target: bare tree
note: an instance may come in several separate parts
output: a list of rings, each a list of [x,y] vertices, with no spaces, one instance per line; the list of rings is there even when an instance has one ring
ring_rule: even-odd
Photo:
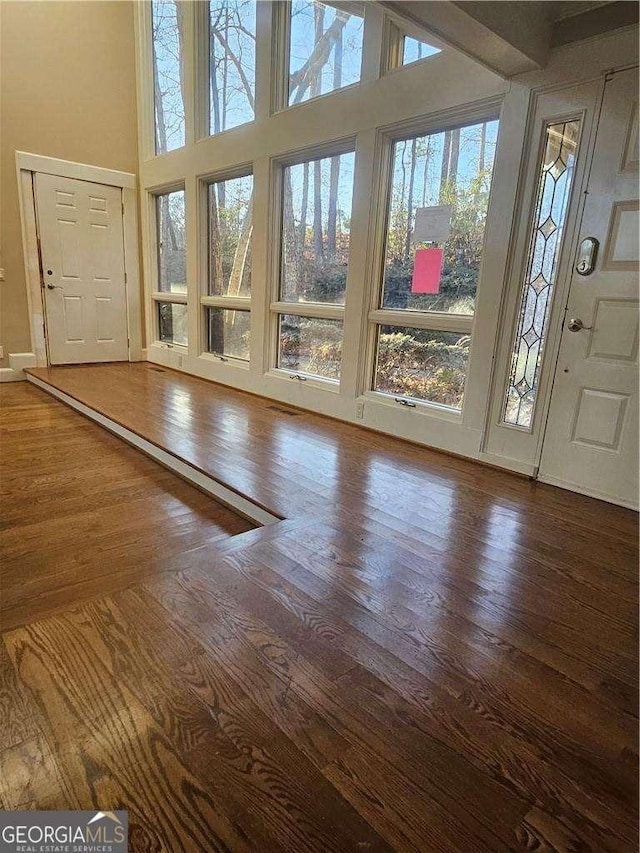
[[[406,222],[406,232],[404,254],[405,261],[409,258],[411,251],[412,218],[413,202],[416,162],[417,140],[414,138],[411,143],[410,156],[410,168],[409,183],[407,197]]]
[[[329,196],[328,205],[328,256],[335,259],[337,248],[337,203],[340,169],[340,159],[338,155],[331,159]],[[340,88],[342,84],[343,58],[343,35],[341,30],[336,38],[335,47],[334,66],[333,85],[334,89]]]

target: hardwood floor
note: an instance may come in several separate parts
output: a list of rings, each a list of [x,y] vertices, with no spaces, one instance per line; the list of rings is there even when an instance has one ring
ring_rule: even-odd
[[[6,408],[1,450],[11,460],[3,465],[3,493],[11,494],[8,530],[19,523],[3,561],[4,644],[0,653],[0,801],[4,807],[128,808],[133,851],[396,851],[421,853],[499,851],[633,851],[637,845],[637,517],[634,513],[172,372],[140,364],[34,370],[34,374],[282,515],[286,521],[220,541],[215,533],[232,522],[207,513],[208,500],[35,388],[16,388],[29,402]],[[125,550],[106,550],[94,563],[95,581],[79,582],[89,541],[82,518],[98,512],[103,475],[108,509],[131,530]],[[72,450],[75,429],[87,442],[104,442],[95,459]],[[39,579],[37,553],[49,567]]]
[[[0,526],[3,576],[0,601],[0,618],[5,629],[46,614],[55,607],[119,587],[162,567],[167,560],[193,548],[252,529],[253,525],[58,401],[26,383],[10,383],[0,391],[0,443],[2,516]]]

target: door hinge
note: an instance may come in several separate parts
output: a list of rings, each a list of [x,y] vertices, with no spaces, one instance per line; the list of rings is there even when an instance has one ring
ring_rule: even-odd
[[[125,285],[128,281],[128,279],[126,271],[124,274],[124,279]]]

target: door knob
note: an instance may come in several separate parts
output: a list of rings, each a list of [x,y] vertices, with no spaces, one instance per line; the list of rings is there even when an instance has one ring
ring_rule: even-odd
[[[60,286],[54,285],[50,283],[47,283],[46,287],[50,290],[55,289],[64,289]]]
[[[573,318],[568,321],[567,327],[569,331],[574,332],[578,332],[582,330],[589,330],[593,327],[584,326],[583,321],[578,318]]]

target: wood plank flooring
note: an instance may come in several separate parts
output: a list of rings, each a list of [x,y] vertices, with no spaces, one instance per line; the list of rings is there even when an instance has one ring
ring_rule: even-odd
[[[27,383],[10,383],[0,390],[0,499],[2,506],[0,529],[3,575],[0,600],[0,619],[5,629],[48,613],[54,607],[122,585],[161,567],[166,560],[193,548],[251,530],[254,525],[218,503],[101,428]]]
[[[134,851],[394,851],[422,853],[493,851],[635,851],[637,847],[637,515],[627,511],[169,371],[140,364],[41,369],[38,376],[287,518],[281,523],[222,540],[232,522],[212,514],[206,498],[33,387],[6,392],[2,452],[16,459],[3,464],[3,493],[9,510],[3,561],[3,644],[0,650],[0,802],[5,807],[128,808]],[[105,549],[94,580],[81,583],[88,539],[83,513],[99,513],[102,469],[108,482],[104,507],[130,533],[125,550]],[[74,430],[102,445],[90,461],[72,450]],[[50,441],[54,423],[61,434],[57,453]],[[37,553],[49,567],[39,578]]]

